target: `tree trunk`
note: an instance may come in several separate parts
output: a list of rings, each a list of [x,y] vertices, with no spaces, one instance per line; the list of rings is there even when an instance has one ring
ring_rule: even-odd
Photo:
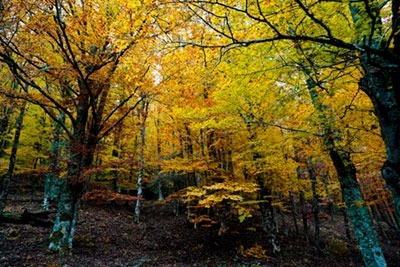
[[[86,132],[89,110],[89,96],[86,89],[82,86],[82,92],[79,97],[79,101],[77,107],[77,117],[74,123],[74,131],[69,144],[70,153],[68,165],[67,177],[62,177],[60,181],[60,192],[57,213],[55,219],[54,224],[50,238],[49,250],[53,252],[58,252],[61,254],[65,254],[72,249],[72,241],[74,232],[79,199],[82,194],[86,179],[82,171],[90,166],[88,163],[86,154],[92,152],[87,147],[87,137]]]
[[[335,148],[331,147],[329,152],[332,160],[338,173],[338,176],[341,187],[344,200],[346,204],[348,213],[352,223],[355,236],[358,241],[365,265],[370,266],[382,267],[387,266],[384,256],[381,249],[379,240],[376,233],[372,219],[362,195],[356,176],[356,169],[350,158],[349,154],[339,151]]]
[[[308,234],[308,226],[307,211],[306,202],[304,194],[304,192],[301,188],[299,191],[299,198],[301,209],[302,216],[303,228],[304,239],[308,242],[309,239]],[[301,181],[303,169],[299,166],[298,168],[297,166],[297,177],[299,181]]]
[[[67,177],[62,177],[59,183],[59,196],[57,212],[50,238],[49,250],[53,252],[58,252],[61,254],[65,254],[72,249],[72,244],[75,227],[77,212],[79,204],[79,199],[82,194],[85,183],[85,177],[82,177],[82,171],[86,166],[82,166],[83,160],[82,146],[77,143],[82,138],[78,133],[84,133],[84,129],[78,126],[75,130],[75,134],[78,134],[70,148],[70,158],[68,164],[68,170]],[[86,124],[84,123],[79,126],[83,126]]]
[[[163,175],[161,173],[161,168],[159,167],[158,166],[157,182],[157,190],[158,200],[160,201],[164,201],[163,191],[162,186],[162,179]]]
[[[186,152],[187,157],[189,160],[193,160],[193,156],[194,152],[193,145],[190,128],[189,127],[187,123],[185,123],[184,126],[185,130],[184,143],[184,152]],[[194,186],[196,186],[196,178],[194,170],[189,172],[187,172],[185,180],[186,184],[185,187]]]
[[[378,211],[377,205],[371,205],[370,207],[370,211],[372,214],[376,224],[378,228],[379,234],[382,236],[390,243],[389,237],[388,236],[384,229],[383,229],[380,216],[378,215],[380,215]]]
[[[360,54],[360,62],[364,72],[362,77],[359,82],[361,90],[367,94],[371,100],[375,110],[375,114],[379,122],[382,138],[385,144],[387,159],[382,168],[382,174],[387,186],[390,190],[394,199],[396,219],[399,225],[400,219],[400,68],[399,64],[390,60],[400,56],[400,18],[399,9],[400,5],[398,1],[392,1],[392,24],[393,42],[391,51],[393,52],[395,57],[385,57],[364,52]],[[374,25],[381,22],[380,12],[377,5],[369,5],[374,9],[367,12],[361,3],[354,2],[350,4],[350,9],[355,26],[362,29],[364,25]],[[361,31],[357,37],[358,41],[361,45],[366,45],[383,51],[387,50],[387,44],[381,41],[382,34],[382,27],[372,28],[375,32],[370,34],[375,37],[365,40],[366,33]],[[372,17],[369,12],[375,13],[377,17]]]
[[[275,216],[272,204],[272,194],[271,190],[269,190],[265,184],[263,175],[259,173],[256,180],[260,188],[258,200],[260,201],[259,207],[260,206],[261,215],[263,230],[267,233],[268,241],[271,245],[273,250],[273,253],[280,252],[280,245],[279,245],[276,237]]]
[[[309,157],[308,163],[308,167],[309,177],[311,182],[313,198],[312,203],[312,211],[314,218],[314,236],[316,247],[320,253],[319,236],[320,229],[319,216],[319,206],[318,201],[319,203],[319,197],[317,193],[317,181],[314,167],[312,157]]]
[[[4,151],[7,147],[8,142],[7,137],[8,128],[11,114],[12,114],[12,110],[13,110],[11,105],[6,105],[3,107],[3,111],[0,117],[0,158],[3,158],[5,155],[5,151]]]
[[[356,169],[351,159],[350,154],[345,147],[337,147],[335,140],[341,140],[340,131],[335,128],[335,121],[329,106],[323,105],[320,98],[315,81],[310,76],[307,80],[307,86],[313,104],[320,117],[322,129],[325,133],[324,142],[338,175],[338,179],[340,184],[344,201],[346,205],[349,216],[352,222],[354,232],[359,244],[365,265],[369,267],[376,266],[382,267],[386,266],[386,262],[382,252],[379,240],[375,230],[371,216],[363,198],[361,190],[356,177]],[[310,71],[304,66],[304,73],[309,76]]]
[[[49,250],[55,252],[61,252],[59,253],[64,254],[72,249],[73,236],[74,234],[76,221],[78,206],[78,199],[71,188],[71,181],[64,179],[60,185],[60,193],[57,212],[52,231],[50,238]]]
[[[299,234],[299,230],[297,220],[297,212],[296,205],[293,192],[289,192],[290,202],[291,203],[292,217],[293,223],[295,227],[295,230],[296,234]]]
[[[330,216],[330,219],[333,223],[334,217],[334,207],[332,197],[330,193],[327,180],[328,176],[328,173],[323,170],[321,174],[321,176],[324,186],[326,195],[328,199],[328,212]]]
[[[13,142],[12,149],[9,162],[8,170],[6,174],[3,178],[0,185],[1,186],[0,197],[0,214],[2,214],[6,205],[9,191],[9,188],[11,180],[14,170],[16,162],[16,159],[19,142],[20,136],[22,129],[24,116],[26,108],[26,103],[25,101],[20,109],[20,112],[16,122],[14,139]]]
[[[385,144],[387,155],[387,159],[382,168],[382,174],[387,186],[390,190],[393,196],[395,207],[395,215],[398,222],[400,221],[400,106],[395,91],[400,91],[400,87],[391,89],[388,89],[389,87],[390,76],[384,70],[380,69],[378,70],[370,65],[364,64],[364,69],[366,73],[359,83],[363,91],[368,94],[368,95],[372,101],[376,115],[379,121],[382,137]]]
[[[157,167],[157,189],[158,199],[159,201],[163,201],[164,200],[163,191],[163,175],[161,172],[161,166],[160,164],[162,160],[161,153],[161,140],[159,128],[159,120],[157,119],[155,119],[156,132],[157,144],[157,158],[158,162]]]
[[[59,160],[60,156],[61,144],[62,125],[65,120],[65,115],[61,112],[58,117],[60,122],[56,122],[56,125],[54,131],[54,135],[51,146],[50,153],[50,160],[49,165],[50,169],[45,178],[45,183],[43,203],[43,210],[48,210],[49,204],[52,201],[56,200],[58,196],[59,192],[59,185],[58,181],[59,177]]]
[[[139,111],[140,129],[140,138],[139,161],[139,170],[137,182],[137,200],[135,208],[135,223],[140,223],[141,201],[143,194],[142,181],[143,179],[145,167],[144,154],[144,150],[146,143],[145,134],[146,136],[146,121],[148,113],[148,111],[149,101],[144,100],[142,103],[142,107]]]
[[[145,165],[144,160],[144,155],[145,135],[145,126],[141,124],[140,128],[141,142],[139,154],[139,170],[137,182],[137,200],[135,208],[135,223],[139,223],[140,221],[141,204],[141,200],[143,196],[142,182],[143,178]]]
[[[282,231],[285,236],[288,236],[289,232],[288,226],[286,220],[286,216],[284,212],[283,212],[281,208],[278,207],[277,210],[277,215],[278,213],[281,218],[282,226]]]

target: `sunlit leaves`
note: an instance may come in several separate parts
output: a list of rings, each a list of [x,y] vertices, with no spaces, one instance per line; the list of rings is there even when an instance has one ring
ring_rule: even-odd
[[[220,216],[219,220],[223,220],[223,216],[230,216],[229,211],[227,213],[223,213],[230,209],[234,209],[241,223],[246,218],[251,217],[252,206],[246,205],[245,200],[258,191],[259,189],[257,185],[253,183],[242,183],[226,181],[227,182],[218,183],[208,186],[202,186],[201,188],[195,187],[189,187],[183,196],[184,200],[189,203],[193,209],[198,210],[202,208],[208,209],[212,207],[218,209],[222,212]],[[197,216],[195,212],[193,221],[196,222]]]

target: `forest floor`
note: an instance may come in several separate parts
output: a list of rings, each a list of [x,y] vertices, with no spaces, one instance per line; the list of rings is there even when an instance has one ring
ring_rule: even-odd
[[[362,259],[354,240],[347,240],[344,233],[343,218],[338,215],[332,220],[323,221],[321,227],[321,244],[322,252],[318,253],[312,242],[306,242],[301,234],[295,234],[292,228],[287,235],[279,234],[279,241],[282,248],[280,253],[273,255],[269,248],[266,235],[261,231],[257,215],[240,224],[228,224],[229,230],[223,235],[218,237],[216,228],[204,228],[194,229],[183,214],[175,216],[172,204],[145,200],[140,224],[134,224],[134,212],[132,207],[111,205],[100,206],[84,203],[80,207],[72,254],[61,257],[47,252],[48,238],[51,229],[26,225],[8,224],[0,223],[0,267],[40,266],[53,267],[132,266],[216,266],[220,267],[237,266],[329,266],[333,267],[356,266],[363,266]],[[11,196],[7,212],[21,212],[25,209],[40,210],[39,194],[32,202],[29,195],[20,193]],[[398,234],[387,232],[393,240],[390,242],[383,240],[382,245],[389,266],[400,266],[400,239]],[[310,233],[314,232],[311,226]]]

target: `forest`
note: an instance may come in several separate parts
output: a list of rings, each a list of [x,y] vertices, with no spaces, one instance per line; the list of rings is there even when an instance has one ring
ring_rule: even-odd
[[[391,0],[13,0],[0,0],[0,266],[330,266],[400,266],[400,1]]]

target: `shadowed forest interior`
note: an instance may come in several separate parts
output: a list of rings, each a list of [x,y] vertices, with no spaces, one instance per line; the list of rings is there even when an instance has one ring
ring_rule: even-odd
[[[0,1],[0,266],[380,266],[397,266],[400,261],[399,244],[400,208],[400,5],[397,1],[303,0],[242,1],[186,0],[159,1],[155,0],[68,0]]]

